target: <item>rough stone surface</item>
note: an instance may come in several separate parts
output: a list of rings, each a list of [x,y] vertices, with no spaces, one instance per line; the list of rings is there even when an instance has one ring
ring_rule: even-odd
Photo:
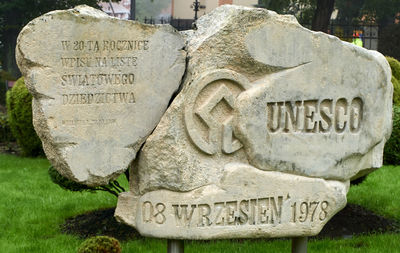
[[[102,12],[86,6],[80,6],[70,10],[50,12],[30,22],[22,31],[18,39],[17,52],[17,60],[20,68],[26,79],[27,87],[33,95],[34,126],[42,141],[47,156],[55,167],[64,175],[75,181],[91,185],[105,184],[126,169],[147,137],[156,126],[167,107],[172,95],[178,89],[185,67],[185,56],[183,37],[169,25],[148,25],[112,18]]]
[[[370,51],[342,42],[335,38],[296,27],[284,29],[273,23],[268,23],[249,33],[245,39],[245,43],[251,55],[258,61],[271,66],[280,66],[286,69],[260,78],[251,89],[245,91],[238,97],[234,115],[235,121],[235,132],[243,145],[250,164],[264,170],[282,171],[309,176],[331,179],[346,180],[355,176],[364,170],[381,167],[383,147],[391,132],[392,88],[390,81],[390,71],[383,56],[375,51]],[[277,52],[277,58],[268,51]],[[279,35],[286,39],[278,41]],[[270,50],[266,50],[259,45],[264,45]]]
[[[381,166],[383,146],[391,131],[392,86],[390,82],[390,68],[382,55],[339,40],[335,37],[310,31],[300,26],[292,16],[284,16],[262,9],[253,9],[234,6],[223,6],[197,20],[197,30],[184,33],[188,55],[188,61],[182,89],[169,107],[155,130],[146,141],[131,171],[130,192],[121,195],[116,214],[119,220],[137,228],[142,235],[182,239],[207,239],[245,237],[275,237],[316,235],[333,215],[345,206],[348,181]]]
[[[390,68],[382,55],[342,41],[335,37],[323,33],[310,31],[300,26],[294,17],[278,15],[271,11],[233,6],[223,6],[200,18],[197,23],[197,30],[185,33],[189,61],[182,90],[170,106],[152,135],[146,141],[136,165],[140,193],[162,188],[177,191],[188,191],[209,184],[214,184],[221,179],[223,165],[232,162],[248,163],[262,170],[282,171],[293,174],[345,181],[370,171],[381,166],[383,146],[391,131],[392,86],[390,82]]]
[[[147,193],[138,198],[131,194],[123,194],[124,210],[136,210],[136,213],[128,212],[124,215],[117,211],[117,217],[122,216],[125,223],[136,227],[142,235],[165,238],[186,239],[208,239],[309,236],[318,234],[329,219],[346,205],[346,196],[348,185],[341,182],[299,176],[278,172],[263,171],[246,164],[233,163],[225,165],[220,183],[213,185],[204,186],[188,192],[175,192],[167,190],[158,190]]]

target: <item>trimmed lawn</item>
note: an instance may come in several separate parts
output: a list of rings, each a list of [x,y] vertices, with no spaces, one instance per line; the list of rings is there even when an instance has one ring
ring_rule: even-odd
[[[348,195],[348,202],[358,204],[369,209],[382,216],[400,221],[400,166],[385,166],[370,174],[362,184],[356,186],[352,186]]]
[[[49,164],[47,160],[38,158],[24,158],[0,154],[0,252],[10,253],[39,252],[61,253],[66,252],[75,253],[82,240],[77,237],[60,233],[59,226],[66,218],[92,210],[115,206],[117,199],[110,194],[102,192],[94,193],[76,193],[65,191],[50,181],[47,171]],[[395,219],[400,221],[400,167],[386,166],[373,173],[360,185],[352,187],[348,195],[349,202],[359,204],[384,216]],[[308,246],[309,252],[400,252],[400,234],[377,234],[354,237],[350,239],[330,240],[311,240]],[[290,252],[291,244],[289,240],[249,240],[237,241],[219,240],[221,241],[203,242],[189,241],[185,243],[185,252]],[[123,252],[166,252],[166,240],[146,238],[123,243]],[[122,175],[120,180],[126,189],[128,184]]]

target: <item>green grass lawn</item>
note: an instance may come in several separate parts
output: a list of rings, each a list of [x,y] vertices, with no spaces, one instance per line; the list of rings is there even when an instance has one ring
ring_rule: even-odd
[[[92,210],[116,205],[116,198],[110,194],[101,192],[95,194],[89,193],[76,193],[65,191],[51,182],[47,174],[49,163],[44,159],[23,158],[0,154],[0,253],[6,253],[43,252],[60,253],[64,252],[75,253],[82,240],[77,237],[60,233],[59,226],[66,218]],[[400,221],[400,167],[386,166],[371,174],[360,186],[351,187],[348,197],[349,202],[359,204],[380,214]],[[308,246],[309,252],[400,252],[400,234],[375,234],[355,237],[351,239],[329,240],[311,240]],[[213,242],[185,242],[185,252],[290,252],[291,244],[289,240],[255,240],[233,241],[222,240]],[[152,239],[140,239],[122,243],[123,252],[166,252],[166,240]]]

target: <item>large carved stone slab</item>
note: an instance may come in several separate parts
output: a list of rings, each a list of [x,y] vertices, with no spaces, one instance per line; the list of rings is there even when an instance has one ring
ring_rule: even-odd
[[[235,133],[243,145],[250,164],[264,170],[282,171],[309,176],[331,179],[346,180],[367,173],[370,168],[378,168],[382,166],[382,156],[384,144],[391,134],[392,91],[391,76],[387,61],[380,53],[353,46],[336,38],[302,29],[293,24],[286,28],[269,21],[246,35],[245,44],[250,54],[258,61],[268,65],[280,66],[286,69],[256,79],[252,88],[241,93],[238,97],[234,115],[235,122],[234,127]],[[280,36],[287,38],[278,43]],[[278,57],[274,57],[274,52],[278,52]],[[269,51],[261,47],[263,44]]]
[[[217,185],[204,186],[189,192],[175,192],[167,190],[157,190],[146,193],[139,198],[128,194],[121,197],[124,206],[119,205],[115,215],[125,222],[137,228],[141,235],[165,238],[186,239],[256,238],[261,237],[284,237],[316,235],[330,218],[346,205],[347,186],[340,182],[292,175],[279,172],[266,172],[245,164],[237,164],[233,163],[225,166],[221,180]]]
[[[185,33],[189,61],[183,89],[173,102],[144,146],[137,162],[140,192],[163,188],[171,190],[186,191],[220,181],[223,165],[232,162],[248,163],[262,170],[283,171],[294,174],[346,181],[381,166],[383,146],[391,131],[392,86],[390,82],[390,68],[382,55],[342,41],[335,37],[322,33],[310,31],[300,26],[294,17],[281,15],[262,9],[254,9],[226,5],[200,18],[197,23],[197,30]]]
[[[144,235],[159,237],[187,239],[207,239],[241,237],[271,237],[315,235],[334,214],[344,207],[347,181],[382,165],[383,146],[391,131],[392,86],[390,82],[390,68],[382,55],[339,40],[335,37],[310,31],[300,26],[293,16],[282,16],[263,9],[254,9],[225,5],[198,19],[197,30],[184,33],[188,54],[188,62],[182,90],[174,100],[143,147],[132,171],[130,192],[120,195],[116,215],[119,219],[135,227]]]
[[[183,39],[170,25],[155,26],[120,20],[87,6],[80,6],[72,10],[50,12],[30,22],[22,31],[18,39],[17,52],[17,61],[26,81],[28,88],[33,95],[34,126],[42,141],[47,156],[55,167],[64,175],[76,181],[90,185],[104,184],[124,171],[135,157],[136,153],[147,137],[156,126],[167,107],[173,93],[178,89],[185,67],[185,55]]]

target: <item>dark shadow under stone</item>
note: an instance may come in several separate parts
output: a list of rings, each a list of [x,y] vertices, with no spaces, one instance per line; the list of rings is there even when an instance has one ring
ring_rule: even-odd
[[[398,223],[392,220],[387,219],[372,212],[358,205],[348,204],[345,208],[333,217],[325,226],[319,235],[314,237],[318,239],[327,238],[350,238],[355,235],[375,233],[394,232],[400,232],[400,227]],[[114,237],[122,241],[137,239],[143,238],[135,229],[123,224],[117,222],[114,217],[114,207],[108,209],[96,210],[67,219],[61,226],[61,231],[68,234],[72,234],[84,238],[99,235],[105,235]]]
[[[347,204],[347,206],[333,217],[324,227],[316,238],[350,238],[355,235],[369,234],[373,233],[400,232],[400,224],[396,221],[384,218],[361,206],[353,204]]]
[[[114,216],[115,208],[111,208],[107,209],[102,209],[93,211],[73,217],[67,219],[64,224],[61,225],[61,231],[64,233],[76,235],[81,238],[85,238],[94,236],[99,235],[103,235],[110,236],[122,241],[131,240],[137,238],[141,238],[140,234],[133,228],[127,225],[117,222]]]

